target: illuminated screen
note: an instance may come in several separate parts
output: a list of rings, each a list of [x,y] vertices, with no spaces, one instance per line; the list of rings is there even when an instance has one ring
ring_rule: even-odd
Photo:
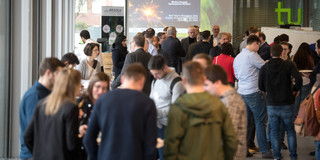
[[[129,0],[127,6],[128,6],[127,13],[127,31],[128,39],[132,41],[132,37],[137,33],[145,30],[150,27],[155,29],[156,33],[161,32],[165,26],[176,26],[178,34],[178,38],[182,38],[187,37],[187,30],[188,26],[195,25],[200,26],[200,31],[208,30],[212,31],[212,26],[216,24],[220,26],[220,32],[228,32],[232,33],[233,5],[233,0]]]

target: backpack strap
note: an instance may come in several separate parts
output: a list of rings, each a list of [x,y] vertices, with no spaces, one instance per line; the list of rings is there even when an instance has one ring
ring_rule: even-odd
[[[320,86],[318,86],[312,93],[313,96],[317,90],[318,90]]]
[[[174,87],[177,82],[182,81],[181,77],[179,76],[175,78],[174,78],[171,83],[170,88],[170,93],[172,96],[172,91]]]

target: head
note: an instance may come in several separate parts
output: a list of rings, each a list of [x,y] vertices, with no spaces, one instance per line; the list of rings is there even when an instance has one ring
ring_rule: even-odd
[[[109,91],[109,87],[110,81],[109,77],[104,72],[100,72],[96,74],[90,79],[90,82],[88,88],[86,92],[86,95],[90,98],[92,102],[94,102],[103,94],[108,91]]]
[[[188,61],[189,62],[185,62],[182,67],[182,82],[184,85],[191,86],[202,86],[205,80],[204,70],[198,62]]]
[[[231,43],[232,39],[232,36],[230,32],[225,32],[228,38],[228,42]]]
[[[89,56],[87,57],[97,58],[99,56],[100,52],[99,48],[100,48],[99,44],[93,43],[89,43],[85,46],[84,51],[85,55]]]
[[[256,32],[258,33],[257,37],[258,36],[261,42],[261,44],[265,42],[266,41],[266,37],[264,33],[262,32]]]
[[[170,36],[174,37],[175,38],[177,33],[176,28],[174,26],[170,26],[167,31],[167,35]]]
[[[61,59],[61,60],[65,65],[67,67],[73,68],[80,63],[79,62],[79,61],[77,56],[73,53],[66,53]]]
[[[48,85],[46,87],[51,90],[54,84],[56,77],[61,70],[62,70],[64,66],[65,68],[65,64],[58,59],[53,57],[49,58],[45,58],[41,63],[39,67],[39,81],[43,81],[42,80]]]
[[[163,30],[163,31],[165,34],[165,38],[169,37],[168,36],[167,31],[169,27],[167,25]]]
[[[222,47],[221,53],[227,55],[231,56],[232,54],[233,56],[233,48],[231,43],[224,43],[220,46]]]
[[[251,28],[250,26],[248,33],[249,31],[249,35],[252,35],[257,33],[258,32],[258,28],[254,26],[252,26]]]
[[[208,30],[204,30],[206,31],[201,32],[203,39],[203,41],[210,41],[211,36],[210,35],[210,31]]]
[[[254,35],[250,35],[247,40],[247,44],[246,48],[254,52],[257,52],[259,49],[261,43],[259,38],[257,37],[259,36]]]
[[[202,41],[203,41],[203,37],[202,34],[204,33],[200,32],[197,36],[197,42]]]
[[[155,46],[158,50],[159,48],[159,42],[160,40],[158,36],[154,36],[153,39],[152,43],[154,47]]]
[[[140,35],[142,34],[138,34],[134,36],[133,39],[132,46],[131,46],[133,50],[136,50],[138,48],[144,48],[145,44],[145,40],[144,36]]]
[[[226,33],[224,32],[220,33],[219,33],[217,38],[220,45],[221,45],[226,42],[228,42],[228,37]]]
[[[127,47],[126,42],[127,40],[125,35],[121,34],[117,36],[114,43],[117,47],[122,48],[123,48]]]
[[[199,26],[195,25],[194,26],[195,30],[195,34],[198,35],[200,31],[200,30]]]
[[[227,74],[226,72],[221,66],[217,65],[214,65],[207,67],[205,70],[206,79],[204,85],[204,89],[209,93],[212,95],[215,95],[220,96],[220,91],[223,86],[225,86],[229,85],[228,80]]]
[[[164,57],[160,55],[155,55],[157,56],[152,56],[149,61],[148,65],[148,69],[149,69],[154,78],[159,79],[161,79],[166,76],[167,73],[166,72],[167,66],[165,60],[165,58]]]
[[[80,89],[81,85],[80,80],[81,82],[81,74],[76,70],[75,70],[67,68],[64,69],[58,73],[56,81],[55,81],[53,89],[51,93],[47,98],[45,101],[46,105],[45,114],[48,115],[54,115],[60,108],[63,102],[69,101],[70,102],[75,103],[75,97],[79,95],[80,93]]]
[[[155,30],[152,28],[148,28],[145,33],[146,37],[146,38],[151,39],[155,36]]]
[[[280,35],[279,36],[279,41],[282,41],[289,42],[289,36],[286,34],[282,34]]]
[[[159,39],[159,43],[161,44],[163,40],[167,39],[166,38],[166,36],[164,32],[158,32],[157,36]]]
[[[81,40],[85,43],[87,39],[90,39],[90,34],[88,30],[82,30],[80,33]]]
[[[282,52],[280,57],[285,60],[289,59],[288,58],[289,50],[289,44],[286,42],[281,42],[278,44],[280,44],[282,48]]]
[[[203,69],[204,69],[212,64],[212,59],[209,55],[204,53],[199,53],[201,54],[196,54],[192,59],[192,61],[197,62],[200,64]]]
[[[220,29],[219,25],[214,25],[212,29],[213,35],[215,37],[217,37],[220,31]]]
[[[270,52],[272,57],[275,58],[280,58],[281,54],[283,50],[282,46],[279,44],[273,44],[270,48]]]
[[[196,30],[194,26],[189,26],[188,29],[188,36],[191,38],[196,38]]]
[[[319,57],[320,53],[320,39],[319,39],[316,41],[315,50]]]
[[[308,43],[303,42],[299,47],[295,55],[294,56],[293,60],[296,64],[298,69],[301,70],[313,70],[314,66],[314,62],[312,56],[311,56],[312,54]]]
[[[141,63],[132,63],[134,64],[130,64],[125,70],[124,73],[121,78],[122,86],[123,84],[124,88],[134,87],[135,90],[142,91],[142,90],[144,86],[145,81],[147,73],[144,67]]]

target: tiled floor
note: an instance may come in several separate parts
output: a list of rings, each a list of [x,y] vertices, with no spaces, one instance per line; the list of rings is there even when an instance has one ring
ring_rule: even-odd
[[[310,156],[309,153],[310,152],[315,150],[314,141],[312,137],[302,137],[297,135],[297,149],[298,159],[301,160],[312,160],[316,157],[312,156]],[[289,154],[289,150],[282,150],[281,153],[283,157],[284,160],[290,160]],[[259,153],[254,154],[254,156],[249,158],[246,159],[248,160],[257,160],[261,159],[261,153],[257,152]],[[285,142],[286,144],[287,146],[287,142]],[[257,146],[257,141],[256,144]]]

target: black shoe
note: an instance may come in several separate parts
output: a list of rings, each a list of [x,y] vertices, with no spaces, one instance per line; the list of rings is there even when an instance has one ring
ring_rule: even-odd
[[[262,153],[262,159],[273,159],[274,158],[272,153],[270,152],[268,153]]]
[[[272,149],[272,146],[270,141],[268,141],[269,148]]]
[[[247,151],[247,153],[246,157],[252,157],[254,155],[252,154],[251,153]]]
[[[281,149],[287,150],[288,148],[283,141],[281,144]]]
[[[308,154],[311,156],[315,156],[315,151],[311,152]]]

